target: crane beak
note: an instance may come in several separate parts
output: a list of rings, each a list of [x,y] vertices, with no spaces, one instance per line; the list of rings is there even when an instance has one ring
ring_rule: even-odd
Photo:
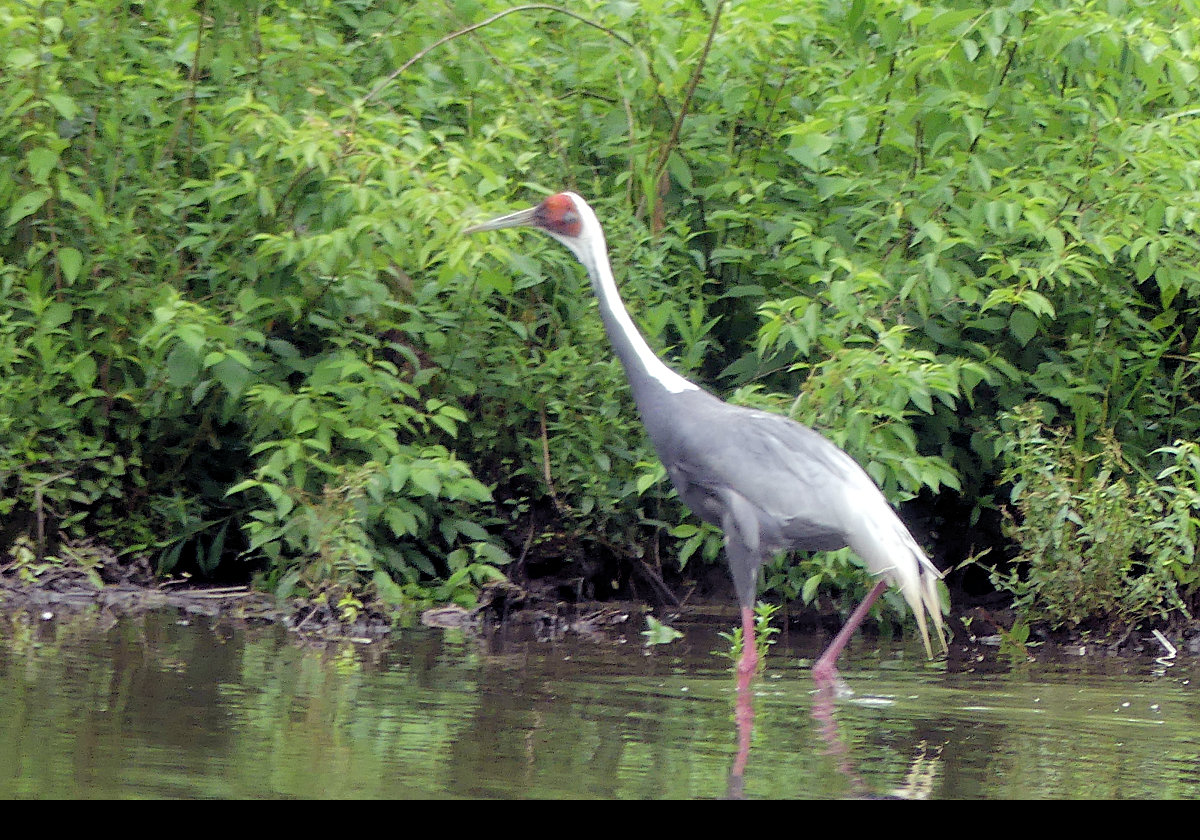
[[[535,216],[538,209],[537,206],[508,214],[468,228],[464,231],[464,235],[480,232],[520,226],[530,226],[535,224]]]

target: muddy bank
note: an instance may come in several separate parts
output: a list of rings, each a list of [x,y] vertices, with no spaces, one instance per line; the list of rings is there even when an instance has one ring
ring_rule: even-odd
[[[519,583],[503,581],[483,587],[476,607],[440,606],[399,616],[367,605],[353,622],[345,622],[329,604],[296,598],[280,599],[247,586],[218,586],[198,584],[185,579],[158,580],[144,559],[119,558],[110,549],[90,543],[72,543],[63,547],[75,563],[43,563],[36,566],[15,559],[0,567],[0,609],[27,612],[32,620],[51,620],[59,614],[93,607],[114,618],[163,609],[246,624],[280,624],[303,642],[348,641],[364,644],[385,641],[397,626],[417,624],[478,635],[550,641],[573,635],[598,642],[640,641],[649,614],[664,622],[706,620],[735,626],[738,621],[731,594],[714,585],[711,593],[693,588],[678,598],[661,579],[654,582],[658,603],[616,598],[604,600],[581,598],[576,580],[552,575]],[[1054,656],[1164,656],[1176,649],[1179,655],[1200,655],[1200,621],[1181,622],[1161,630],[1096,628],[1059,632],[1035,625],[1022,630],[1017,616],[1001,602],[983,606],[961,597],[946,622],[952,633],[951,659],[962,661],[1001,648],[1012,658]],[[775,620],[798,632],[830,637],[839,628],[842,618],[833,608],[811,609],[795,603],[786,605]],[[868,622],[863,632],[869,637],[880,630]]]
[[[354,622],[344,622],[329,605],[297,598],[281,599],[245,586],[211,586],[180,580],[159,581],[147,572],[125,572],[118,580],[105,580],[78,568],[52,567],[30,581],[0,567],[0,608],[9,613],[26,612],[32,620],[47,620],[93,608],[113,618],[172,608],[186,616],[207,617],[247,624],[280,624],[304,642],[343,641],[367,644],[386,640],[400,623],[459,630],[469,634],[490,635],[500,632],[522,638],[550,640],[572,635],[597,641],[610,640],[630,629],[635,635],[644,625],[645,606],[633,603],[567,602],[547,600],[512,584],[500,583],[484,587],[477,607],[441,606],[399,617],[366,608]]]

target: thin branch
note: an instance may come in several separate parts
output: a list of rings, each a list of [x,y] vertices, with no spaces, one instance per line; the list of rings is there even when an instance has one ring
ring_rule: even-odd
[[[539,407],[540,435],[543,458],[543,471],[549,494],[555,509],[560,512],[569,509],[560,502],[556,493],[552,479],[546,414],[544,405]]]
[[[477,30],[513,13],[536,10],[542,10],[560,13],[600,30],[629,47],[634,47],[633,43],[613,30],[575,12],[554,5],[537,3],[518,6],[500,12],[482,21],[449,34],[421,50],[383,80],[364,98],[363,103],[369,102],[401,74],[436,48],[454,39]]]
[[[663,149],[655,174],[653,182],[656,188],[666,169],[669,156],[677,144],[683,121],[689,112],[691,102],[703,72],[718,26],[720,17],[726,0],[720,0],[716,6],[708,35],[697,64],[691,78],[680,110],[672,127],[671,133]]]
[[[629,141],[629,177],[626,184],[626,206],[632,205],[633,195],[633,186],[636,179],[636,120],[632,108],[629,96],[627,94],[622,76],[618,71],[616,77],[627,121]]]
[[[639,572],[652,584],[652,588],[657,589],[661,596],[675,607],[681,607],[681,602],[662,579],[660,575],[644,560],[638,560],[633,566]]]

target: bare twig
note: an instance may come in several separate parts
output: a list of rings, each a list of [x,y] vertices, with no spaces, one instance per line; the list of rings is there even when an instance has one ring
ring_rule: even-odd
[[[43,561],[45,552],[45,526],[44,489],[49,485],[61,479],[69,476],[70,472],[65,472],[46,478],[36,484],[34,492],[34,503],[36,522],[36,559],[39,564]]]
[[[539,406],[540,434],[543,456],[543,472],[550,497],[557,511],[562,512],[564,507],[558,498],[553,484],[550,466],[550,456],[548,444],[547,419],[544,406]]]
[[[660,181],[665,173],[670,154],[677,145],[683,122],[689,111],[691,102],[703,72],[719,23],[725,0],[721,0],[716,5],[707,38],[689,83],[679,112],[672,127],[671,133],[663,149],[655,172],[654,181],[655,189],[659,189]]]
[[[677,607],[681,606],[681,602],[662,579],[660,575],[647,563],[643,560],[639,560],[635,567],[652,585],[652,587],[658,590],[662,596],[674,606]]]
[[[389,75],[381,82],[363,99],[363,103],[369,102],[401,74],[436,48],[454,39],[487,26],[500,19],[514,13],[535,10],[551,11],[571,17],[585,24],[600,30],[629,47],[634,47],[633,43],[613,30],[570,10],[549,4],[538,3],[516,6],[498,13],[482,21],[449,34],[421,50]]]
[[[532,544],[535,534],[535,518],[530,515],[529,522],[529,530],[520,555],[517,560],[517,564],[520,565],[524,563]]]

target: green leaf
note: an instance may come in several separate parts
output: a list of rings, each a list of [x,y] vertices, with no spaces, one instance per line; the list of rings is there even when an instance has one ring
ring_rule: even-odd
[[[410,474],[409,478],[413,485],[431,496],[437,496],[441,493],[442,485],[435,471],[426,467],[422,467],[414,466]]]
[[[409,511],[401,509],[395,506],[390,506],[384,510],[384,517],[393,535],[397,537],[403,537],[420,533],[419,523],[414,515]]]
[[[226,356],[212,367],[212,375],[219,382],[233,400],[240,399],[252,377],[251,371],[241,364],[230,357]]]
[[[962,118],[964,125],[967,130],[969,140],[973,142],[979,137],[983,129],[983,120],[979,115],[973,114],[964,114]],[[973,161],[978,160],[973,158]]]
[[[58,249],[56,253],[60,270],[66,283],[73,283],[78,277],[82,264],[82,254],[76,249],[72,247],[63,247]]]
[[[57,151],[44,147],[37,147],[29,151],[26,156],[27,167],[32,181],[37,184],[46,184],[52,171],[58,161],[59,155]]]
[[[51,196],[51,191],[47,189],[38,189],[20,196],[10,209],[6,219],[6,225],[10,227],[21,220],[31,215],[39,210]]]
[[[24,48],[13,48],[5,51],[4,62],[11,68],[15,70],[22,70],[33,66],[37,61],[38,56],[34,51]]]
[[[815,131],[803,134],[798,128],[791,138],[787,154],[811,170],[820,171],[824,168],[821,164],[821,157],[833,147],[834,139],[823,133]]]
[[[83,353],[77,357],[71,371],[73,377],[78,388],[83,389],[90,388],[95,380],[97,372],[97,366],[93,356],[89,353]]]
[[[802,588],[801,595],[802,599],[805,604],[812,604],[816,597],[823,575],[819,574],[815,574],[807,578]]]
[[[401,606],[406,605],[407,599],[402,588],[393,581],[391,577],[381,570],[376,570],[372,579],[376,592],[383,601],[394,606]]]
[[[649,615],[646,615],[647,630],[642,631],[646,646],[666,645],[684,636],[681,632]]]
[[[225,496],[231,496],[262,485],[260,481],[253,479],[246,479],[237,483],[226,491]]]
[[[74,313],[71,305],[66,302],[55,302],[48,306],[41,316],[41,326],[45,331],[53,330],[72,320]]]
[[[1021,346],[1026,346],[1037,333],[1039,325],[1038,318],[1025,309],[1015,309],[1011,314],[1009,320],[1009,327],[1014,337]]]
[[[57,93],[46,94],[45,99],[50,103],[62,118],[69,121],[75,119],[79,113],[79,108],[75,100],[65,94]]]
[[[195,352],[185,344],[178,343],[168,355],[166,362],[167,372],[167,382],[173,387],[183,387],[192,383],[199,375],[201,368],[200,360]]]
[[[644,495],[646,491],[658,481],[659,475],[652,473],[642,473],[637,477],[636,484],[636,491],[639,496]]]

